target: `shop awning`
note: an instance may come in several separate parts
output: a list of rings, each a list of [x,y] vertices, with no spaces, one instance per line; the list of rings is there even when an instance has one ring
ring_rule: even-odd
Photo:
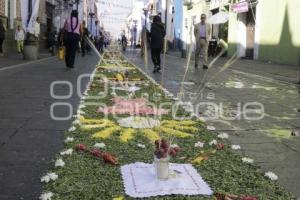
[[[219,12],[216,14],[210,17],[207,21],[207,23],[212,24],[221,24],[225,23],[229,20],[229,16],[228,12],[220,11],[222,12]]]

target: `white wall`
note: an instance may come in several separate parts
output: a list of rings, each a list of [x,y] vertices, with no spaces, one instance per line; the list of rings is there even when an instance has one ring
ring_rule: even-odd
[[[237,55],[240,59],[240,57],[245,57],[246,53],[246,44],[247,40],[246,35],[246,24],[245,26],[246,20],[246,13],[242,13],[238,14],[238,20],[237,37]]]

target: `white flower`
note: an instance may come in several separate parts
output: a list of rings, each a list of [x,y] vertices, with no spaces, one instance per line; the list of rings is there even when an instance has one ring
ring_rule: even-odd
[[[215,145],[217,145],[219,143],[215,140],[213,140],[210,142],[209,143],[210,146]]]
[[[137,146],[141,148],[145,148],[146,146],[143,144],[139,144],[141,143],[137,144]]]
[[[180,147],[176,144],[173,144],[169,146],[172,148],[178,148]]]
[[[82,105],[79,105],[78,109],[82,109],[86,107],[84,104],[80,104]]]
[[[51,192],[46,192],[48,193],[44,193],[38,198],[41,200],[51,200],[51,198],[55,195]]]
[[[93,146],[96,148],[105,148],[107,146],[103,143],[97,143]]]
[[[198,143],[195,143],[194,147],[203,148],[205,143],[204,143],[200,141],[196,142]]]
[[[77,114],[81,116],[82,115],[87,114],[85,112],[80,109],[81,110],[78,110]]]
[[[55,167],[64,167],[65,166],[65,162],[61,159],[57,159],[59,160],[56,160],[55,165]]]
[[[152,118],[140,117],[130,116],[132,117],[122,118],[118,120],[118,124],[122,127],[131,128],[139,129],[150,128],[148,129],[156,127],[160,125],[160,120],[159,120]]]
[[[70,127],[68,131],[71,132],[75,131],[77,129],[75,128],[77,127],[74,126]]]
[[[55,181],[58,177],[59,176],[55,173],[48,173],[48,174],[44,176],[41,178],[41,182],[45,182],[46,183],[50,182],[51,180]]]
[[[273,181],[278,180],[278,176],[274,173],[270,171],[269,171],[265,173],[265,176],[269,178],[269,179]]]
[[[207,126],[207,129],[211,131],[213,131],[217,129],[213,126]]]
[[[239,145],[231,145],[231,149],[236,150],[242,149],[241,148],[241,146]]]
[[[76,119],[80,119],[81,115],[79,114],[75,114],[77,115],[73,115],[73,117],[76,121]]]
[[[242,161],[245,163],[249,163],[250,164],[254,162],[254,160],[250,158],[244,157],[243,156]]]
[[[80,122],[78,118],[71,123],[74,125],[79,124],[79,122]],[[72,132],[71,130],[70,132]],[[75,129],[76,129],[76,128],[75,127]]]
[[[72,137],[67,137],[64,142],[67,143],[75,141],[74,140],[74,138]]]
[[[67,150],[66,150],[60,153],[60,155],[72,155],[73,151],[73,149],[69,149]]]
[[[229,137],[227,133],[220,133],[217,137],[221,139],[228,139],[228,137]]]

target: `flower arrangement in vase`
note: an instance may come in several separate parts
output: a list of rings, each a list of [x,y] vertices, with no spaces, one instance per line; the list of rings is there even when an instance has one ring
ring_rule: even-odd
[[[169,179],[170,172],[169,167],[170,156],[171,157],[176,157],[176,156],[179,151],[179,147],[172,147],[166,139],[162,139],[160,140],[156,140],[155,142],[154,161],[155,172],[158,179],[161,180],[165,180]]]

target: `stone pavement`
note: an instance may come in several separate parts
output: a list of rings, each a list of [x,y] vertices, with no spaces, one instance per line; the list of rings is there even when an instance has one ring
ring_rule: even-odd
[[[31,63],[31,61],[24,60],[22,54],[19,54],[15,52],[8,52],[10,53],[5,53],[5,56],[1,57],[0,58],[0,69],[3,68],[9,67],[9,66],[21,64],[21,65],[27,63]],[[39,55],[40,59],[48,58],[52,56],[51,55],[48,51],[47,49],[41,49]]]
[[[193,101],[194,106],[205,102],[213,104],[210,106],[200,106],[198,111],[200,116],[208,118],[207,124],[215,127],[217,132],[227,132],[230,136],[231,143],[241,145],[242,149],[240,153],[244,156],[249,156],[266,171],[272,171],[279,176],[279,182],[297,197],[300,197],[300,136],[291,136],[292,130],[299,130],[300,126],[300,94],[296,84],[298,80],[299,72],[299,67],[275,65],[256,61],[238,60],[225,70],[220,72],[221,68],[229,58],[220,58],[207,72],[201,68],[194,69],[192,61],[187,74],[183,88],[184,101]],[[152,64],[149,56],[149,66],[146,67],[143,60],[138,51],[129,49],[126,53],[127,57],[141,68],[175,95],[180,91],[180,86],[186,67],[186,60],[174,55],[167,55],[164,76],[152,73]],[[245,108],[249,109],[238,108],[252,102],[261,103],[265,111],[257,110],[262,107],[258,104],[250,104]],[[252,120],[248,118],[261,116],[262,112],[264,115],[262,119]],[[206,83],[204,88],[199,86],[201,82]],[[198,99],[195,93],[198,93],[202,91]],[[205,81],[201,80],[205,76]],[[218,113],[215,114],[216,109]]]
[[[0,127],[0,200],[12,200],[23,199],[28,200],[37,199],[42,190],[40,180],[41,176],[47,172],[49,168],[53,166],[53,162],[54,156],[63,148],[63,132],[69,128],[71,121],[56,121],[51,119],[50,114],[50,108],[53,103],[60,102],[72,103],[73,113],[76,112],[79,101],[80,100],[76,92],[77,86],[77,78],[80,74],[92,72],[98,59],[95,55],[90,55],[84,58],[77,56],[76,67],[76,71],[66,71],[64,62],[60,61],[53,57],[38,60],[33,62],[25,63],[18,60],[12,61],[8,59],[5,61],[0,59]],[[50,95],[50,86],[53,81],[68,81],[72,83],[74,88],[71,98],[64,100],[57,100]],[[54,90],[56,95],[68,95],[69,87],[64,84],[56,85]],[[66,116],[69,112],[67,108],[63,106],[55,109],[56,116]],[[88,81],[85,78],[81,85],[86,85]]]

